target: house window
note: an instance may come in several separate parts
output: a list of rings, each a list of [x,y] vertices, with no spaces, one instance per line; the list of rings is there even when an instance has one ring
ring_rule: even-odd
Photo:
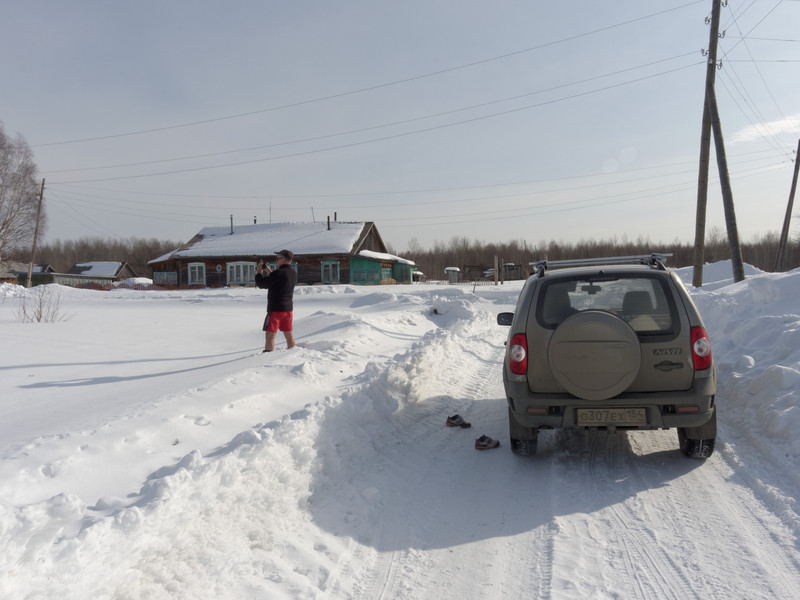
[[[340,264],[339,261],[329,261],[322,261],[322,275],[321,279],[322,283],[327,283],[332,284],[340,282],[340,272],[339,268]]]
[[[178,281],[177,272],[153,272],[153,282],[158,285],[177,285]]]
[[[205,271],[205,263],[189,263],[188,267],[189,285],[205,285],[206,280]]]
[[[256,271],[256,263],[250,262],[235,262],[227,264],[227,281],[228,285],[244,285],[253,284]]]
[[[373,284],[377,284],[379,280],[380,271],[376,269],[366,270],[368,269],[359,269],[351,271],[351,283],[366,284],[366,285]]]

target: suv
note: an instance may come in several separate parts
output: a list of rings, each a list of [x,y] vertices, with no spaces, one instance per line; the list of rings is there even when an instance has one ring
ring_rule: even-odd
[[[500,313],[497,324],[510,326],[503,368],[512,452],[521,456],[536,453],[539,429],[604,429],[612,433],[624,429],[676,429],[680,448],[687,457],[705,459],[713,453],[716,436],[716,377],[709,339],[697,309],[677,275],[663,265],[667,253],[638,256],[535,262],[535,272],[524,284],[514,313]]]

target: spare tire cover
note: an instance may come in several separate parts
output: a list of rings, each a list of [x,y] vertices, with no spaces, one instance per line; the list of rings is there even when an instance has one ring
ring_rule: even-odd
[[[626,390],[638,375],[641,362],[641,354],[637,333],[626,323],[609,312],[590,310],[572,315],[558,326],[551,337],[548,347],[548,360],[551,371],[557,382],[573,395],[586,400],[602,400],[614,397]]]

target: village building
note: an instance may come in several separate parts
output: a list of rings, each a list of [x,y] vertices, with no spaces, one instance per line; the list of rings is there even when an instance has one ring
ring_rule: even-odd
[[[33,286],[52,283],[79,288],[106,288],[120,282],[138,277],[133,269],[125,262],[113,261],[95,261],[91,262],[76,263],[66,273],[58,273],[49,265],[34,265],[31,278]],[[28,277],[28,265],[21,263],[11,263],[5,269],[0,266],[0,281],[7,281],[26,286]]]
[[[89,262],[76,263],[66,273],[58,273],[49,265],[34,265],[31,281],[33,286],[53,283],[72,287],[81,288],[107,289],[121,282],[137,278],[136,272],[125,262],[113,261],[93,261]],[[3,269],[0,265],[0,282],[7,281],[26,286],[28,277],[28,266],[21,263],[13,263],[14,268]]]
[[[382,283],[411,283],[415,266],[413,262],[390,254],[373,222],[343,222],[329,221],[316,223],[284,223],[252,224],[227,227],[206,227],[180,248],[148,262],[151,268],[154,285],[180,288],[203,287],[252,286],[259,262],[263,261],[275,268],[275,253],[283,249],[290,249],[295,255],[292,266],[297,271],[299,285],[336,284],[376,285]]]
[[[53,282],[68,286],[84,288],[86,287],[107,286],[137,277],[136,273],[126,262],[112,261],[92,261],[74,264],[66,273],[53,273]]]
[[[10,283],[22,285],[26,284],[30,263],[24,263],[16,261],[9,261],[7,262],[0,262],[0,283]],[[49,265],[42,265],[34,264],[32,270],[32,280],[36,283],[38,279],[49,277],[54,271],[53,267]]]

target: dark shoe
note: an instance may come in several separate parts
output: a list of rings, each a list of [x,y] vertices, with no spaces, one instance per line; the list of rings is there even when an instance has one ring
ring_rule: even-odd
[[[456,427],[467,428],[471,427],[471,423],[465,421],[460,415],[456,414],[447,418],[446,423],[447,427]]]

